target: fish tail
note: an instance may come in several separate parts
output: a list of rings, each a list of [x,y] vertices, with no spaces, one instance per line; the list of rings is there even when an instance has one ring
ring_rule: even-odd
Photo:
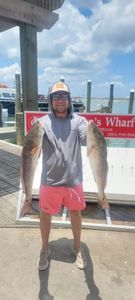
[[[109,209],[109,204],[107,199],[105,195],[105,193],[102,198],[100,196],[98,199],[98,204],[101,209]]]

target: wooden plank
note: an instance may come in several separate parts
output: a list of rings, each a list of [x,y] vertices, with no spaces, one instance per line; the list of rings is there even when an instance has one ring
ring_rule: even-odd
[[[28,110],[38,111],[38,105],[37,101],[38,93],[38,86],[37,81],[38,83],[37,72],[38,74],[37,67],[37,31],[35,27],[28,24],[26,24],[22,23],[21,25],[20,23],[20,39],[21,59],[21,63],[22,83],[23,107],[23,111]],[[23,128],[24,124],[23,119],[23,113],[22,116],[21,128],[22,136],[22,145],[23,143]],[[20,122],[20,119],[18,114],[18,118],[16,118],[17,124],[18,122],[17,127]]]
[[[64,1],[65,0],[37,0],[37,6],[39,6],[48,10],[51,11],[55,10],[61,7]]]
[[[83,222],[82,223],[82,228],[87,229],[111,231],[130,232],[135,232],[135,226],[120,225],[116,225],[110,224],[112,225],[105,224],[93,223],[87,222],[89,223]],[[19,225],[28,226],[28,225],[32,227],[35,226],[39,227],[39,219],[33,219],[29,217],[26,217],[22,218],[18,219],[20,220],[16,220],[16,224]],[[70,221],[56,220],[53,219],[52,222],[52,227],[57,228],[59,227],[64,228],[70,228],[71,226],[71,225]]]
[[[10,23],[8,20],[4,19],[1,17],[0,18],[0,32],[2,32],[6,30],[10,29],[15,26],[16,26],[16,23],[18,22],[13,22],[13,24],[10,20]]]
[[[50,12],[47,10],[29,3],[23,1],[13,0],[12,1],[6,0],[1,0],[0,3],[0,17],[5,18],[9,21],[13,21],[18,23],[19,26],[20,22],[27,23],[42,29],[44,28],[46,29],[50,29],[55,23],[58,19],[58,14],[54,13],[55,12]]]
[[[46,8],[47,8],[52,11],[57,9],[61,7],[64,1],[65,0],[49,0],[43,1],[43,0],[41,1],[46,3]]]
[[[132,207],[127,207],[121,206],[115,205],[117,206],[111,206],[110,211],[110,212],[99,209],[97,205],[93,204],[88,204],[85,209],[82,213],[82,227],[85,228],[89,229],[106,230],[131,232],[135,232],[135,216],[134,211],[135,209]],[[23,217],[20,217],[20,212],[24,199],[24,195],[21,189],[20,188],[17,208],[16,219],[16,224],[33,225],[38,225],[39,227],[39,204],[37,200],[33,198],[32,205],[32,209],[33,211],[31,215],[27,215]],[[65,227],[70,227],[71,226],[68,212],[66,208],[62,208],[64,209],[60,212],[60,214],[53,216],[52,221],[52,225],[56,226],[54,227],[60,227],[58,226]]]
[[[109,209],[105,209],[105,213],[108,226],[109,225],[113,224],[112,223],[111,220],[110,213]]]

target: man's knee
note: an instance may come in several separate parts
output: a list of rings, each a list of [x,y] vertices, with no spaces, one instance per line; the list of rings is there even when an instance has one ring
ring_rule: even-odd
[[[40,213],[40,218],[51,218],[51,215],[47,212],[43,210],[41,210]]]
[[[70,215],[74,217],[75,215],[75,217],[79,216],[80,218],[81,214],[81,211],[75,211],[71,210],[69,211]]]

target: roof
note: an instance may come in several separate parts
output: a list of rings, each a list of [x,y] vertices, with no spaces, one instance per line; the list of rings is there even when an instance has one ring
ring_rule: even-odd
[[[58,18],[58,14],[52,12],[54,11],[62,6],[64,0],[26,0],[28,1],[20,0],[1,0],[0,3],[0,32],[4,31],[13,27],[19,25],[20,22],[22,22],[37,26],[37,27],[39,31],[45,28],[50,29],[57,20]]]

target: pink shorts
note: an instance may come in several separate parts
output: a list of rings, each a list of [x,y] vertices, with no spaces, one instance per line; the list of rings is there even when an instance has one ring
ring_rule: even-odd
[[[60,212],[62,205],[69,209],[69,210],[78,211],[83,210],[86,206],[83,193],[83,186],[84,185],[80,184],[79,185],[71,187],[55,186],[40,185],[39,198],[39,203],[40,209],[52,215],[54,214],[58,214]]]

